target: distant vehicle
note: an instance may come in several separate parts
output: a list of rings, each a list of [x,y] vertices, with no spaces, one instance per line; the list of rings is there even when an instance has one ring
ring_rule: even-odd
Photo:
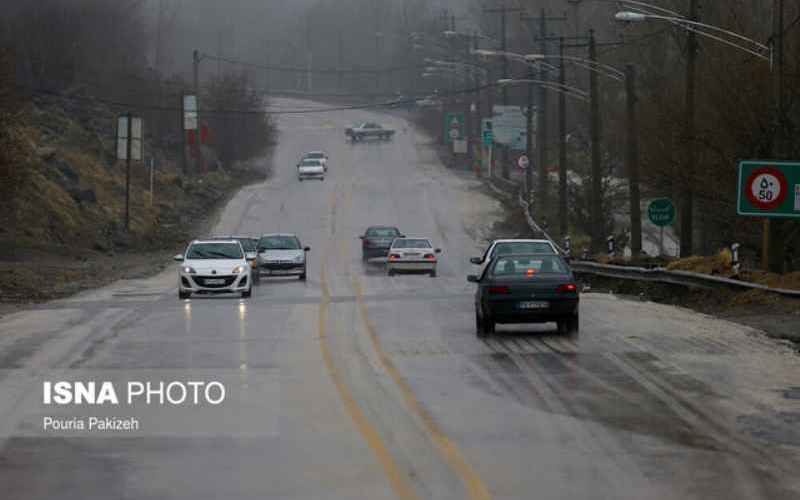
[[[211,240],[236,240],[241,244],[248,262],[253,270],[255,270],[257,266],[257,245],[259,238],[250,236],[235,236],[231,235],[229,236],[214,236],[208,239]],[[254,283],[258,283],[259,279],[258,273],[253,271],[252,276]]]
[[[387,272],[389,276],[393,276],[398,272],[420,272],[427,273],[432,277],[436,277],[437,273],[437,254],[441,254],[441,249],[434,248],[430,240],[426,238],[410,238],[404,237],[394,239],[390,248],[387,263]]]
[[[240,242],[232,239],[226,240],[192,240],[184,254],[175,255],[174,260],[182,263],[179,269],[179,299],[189,298],[193,293],[206,294],[231,293],[241,293],[241,297],[250,297],[252,290],[251,267],[246,259],[244,250]]]
[[[269,276],[298,276],[301,281],[305,281],[307,276],[307,262],[306,255],[310,250],[310,246],[303,247],[296,235],[284,233],[264,234],[259,240],[257,248],[258,256],[258,274]]]
[[[394,239],[405,237],[397,227],[387,226],[372,226],[367,228],[364,234],[360,236],[362,243],[362,260],[366,261],[373,258],[386,257]]]
[[[372,122],[365,122],[351,128],[346,128],[345,135],[355,142],[370,138],[376,138],[386,140],[390,139],[394,136],[395,131],[391,129],[387,129],[376,123]]]
[[[469,260],[473,264],[482,266],[481,273],[486,265],[495,257],[499,255],[518,254],[558,254],[558,250],[549,240],[543,239],[499,239],[493,241],[481,257],[474,257]]]
[[[300,161],[297,165],[298,180],[301,182],[305,179],[315,179],[324,180],[325,176],[326,168],[320,159],[305,159]]]
[[[432,97],[425,97],[427,98],[417,100],[415,104],[419,107],[434,107],[439,108],[443,105],[442,101],[436,98]]]
[[[577,333],[579,329],[579,293],[576,281],[567,263],[561,256],[550,254],[531,254],[527,255],[500,255],[493,258],[481,275],[469,275],[467,280],[478,285],[475,297],[476,321],[477,336],[483,337],[494,333],[496,324],[557,322],[559,333]]]
[[[326,174],[328,170],[328,157],[326,153],[322,151],[311,151],[306,153],[301,157],[301,161],[308,159],[312,159],[319,160],[323,164]]]

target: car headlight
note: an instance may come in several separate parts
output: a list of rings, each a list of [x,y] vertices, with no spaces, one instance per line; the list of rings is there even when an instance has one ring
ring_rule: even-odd
[[[304,255],[300,254],[302,255],[299,255],[294,258],[294,262],[298,263],[302,263],[304,259]]]
[[[188,266],[184,266],[182,269],[182,271],[186,274],[196,274],[196,272],[192,267]]]
[[[232,270],[232,274],[241,274],[241,273],[245,272],[246,268],[245,266],[237,266]]]

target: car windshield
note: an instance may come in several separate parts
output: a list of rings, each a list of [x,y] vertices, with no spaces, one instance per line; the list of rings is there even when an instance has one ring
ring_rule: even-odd
[[[273,250],[293,250],[300,249],[300,243],[296,237],[292,236],[267,236],[260,239],[258,245],[258,249]]]
[[[238,240],[241,244],[245,252],[252,252],[256,251],[258,240],[254,238],[239,238]]]
[[[369,228],[366,232],[366,237],[395,237],[399,235],[399,231],[395,228]]]
[[[305,159],[301,162],[301,166],[321,166],[321,164],[320,160],[316,159]]]
[[[324,153],[320,152],[310,152],[305,155],[306,160],[307,159],[320,159],[324,158]]]
[[[398,239],[393,243],[392,248],[417,249],[423,249],[432,247],[431,243],[425,239]]]
[[[555,253],[551,245],[547,242],[504,242],[496,244],[493,254],[493,256],[519,254],[553,254]]]
[[[191,245],[187,252],[186,259],[189,260],[228,259],[243,259],[241,246],[237,243],[219,242],[221,243],[196,243]]]
[[[519,276],[541,274],[566,274],[567,270],[562,260],[556,256],[539,255],[535,256],[510,256],[497,258],[492,269],[493,276]]]

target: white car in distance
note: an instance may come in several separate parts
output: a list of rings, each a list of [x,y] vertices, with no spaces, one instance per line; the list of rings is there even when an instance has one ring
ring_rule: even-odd
[[[189,298],[193,294],[240,293],[242,297],[251,297],[252,283],[251,266],[246,259],[246,255],[239,241],[233,240],[194,240],[189,245],[185,253],[176,255],[173,260],[181,263],[178,273],[179,289],[179,299]]]
[[[393,276],[398,272],[416,272],[427,273],[432,277],[436,277],[438,256],[442,250],[438,248],[434,248],[430,240],[426,238],[420,238],[405,237],[394,239],[388,253],[387,268],[387,272],[389,276]]]
[[[311,151],[306,153],[302,156],[301,160],[311,159],[318,160],[322,163],[326,174],[328,170],[328,157],[326,153],[322,151]]]
[[[298,163],[297,168],[298,180],[301,182],[306,179],[315,179],[324,180],[325,174],[325,165],[318,159],[303,159]]]

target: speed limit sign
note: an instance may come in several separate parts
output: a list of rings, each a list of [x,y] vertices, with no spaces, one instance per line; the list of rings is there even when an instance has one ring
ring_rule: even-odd
[[[753,171],[746,181],[746,194],[751,204],[755,207],[761,210],[773,210],[782,205],[788,195],[789,189],[789,184],[784,174],[779,170],[772,167],[764,167]]]

